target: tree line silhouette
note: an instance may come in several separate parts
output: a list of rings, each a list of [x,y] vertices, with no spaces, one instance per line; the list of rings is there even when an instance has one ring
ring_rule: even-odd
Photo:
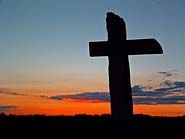
[[[111,139],[111,116],[108,114],[98,115],[94,115],[78,114],[74,116],[66,116],[62,115],[58,116],[34,115],[12,115],[14,114],[7,115],[1,112],[0,117],[0,130],[1,136],[10,137],[40,137],[63,138],[77,138],[77,137],[89,139],[94,138],[104,138]],[[135,114],[133,121],[131,138],[149,138],[154,137],[159,138],[163,137],[167,138],[173,136],[176,138],[180,138],[183,134],[185,127],[185,116],[169,117],[152,116],[140,114]]]

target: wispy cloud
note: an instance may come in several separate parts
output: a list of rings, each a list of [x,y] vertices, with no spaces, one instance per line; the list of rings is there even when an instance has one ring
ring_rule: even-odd
[[[0,94],[16,95],[25,96],[26,96],[26,94],[18,93],[15,92],[5,88],[0,88]]]
[[[185,82],[181,81],[175,81],[167,80],[165,81],[161,84],[165,86],[164,87],[157,89],[154,91],[168,92],[180,92],[178,93],[183,92],[185,93]]]
[[[156,73],[166,76],[164,77],[169,77],[173,75],[173,73],[169,71],[165,71],[163,72],[158,72]]]
[[[0,106],[0,112],[6,112],[10,110],[10,109],[14,109],[18,107],[14,106]]]
[[[133,92],[134,103],[137,104],[185,104],[185,82],[181,81],[175,81],[167,80],[162,83],[163,86],[159,88],[147,91],[143,89],[144,88],[140,85],[137,85],[132,88]]]

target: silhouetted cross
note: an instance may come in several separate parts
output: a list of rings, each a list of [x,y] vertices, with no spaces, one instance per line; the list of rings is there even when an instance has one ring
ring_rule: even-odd
[[[119,127],[123,126],[127,126],[131,122],[133,114],[133,106],[131,89],[130,76],[129,62],[128,55],[152,54],[162,54],[163,52],[161,47],[159,43],[154,39],[146,39],[130,40],[126,40],[126,26],[124,20],[117,15],[111,12],[109,12],[108,11],[106,20],[108,36],[108,41],[93,42],[89,42],[90,51],[90,55],[91,57],[100,56],[108,56],[109,62],[109,85],[111,100],[111,115],[115,125],[120,129]]]

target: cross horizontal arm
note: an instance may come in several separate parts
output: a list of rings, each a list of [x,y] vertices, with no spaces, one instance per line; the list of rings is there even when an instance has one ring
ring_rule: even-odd
[[[127,46],[128,50],[128,55],[133,55],[148,54],[162,54],[163,52],[161,45],[159,44],[157,40],[153,39],[138,39],[136,40],[128,40],[126,41],[128,48]]]
[[[161,45],[156,41],[158,40],[152,39],[138,39],[134,40],[126,40],[126,46],[120,47],[114,46],[114,48],[109,45],[108,41],[93,42],[89,42],[90,51],[90,55],[91,57],[100,56],[120,56],[124,54],[125,54],[125,52],[129,55],[133,55],[150,54],[162,54],[163,52]]]

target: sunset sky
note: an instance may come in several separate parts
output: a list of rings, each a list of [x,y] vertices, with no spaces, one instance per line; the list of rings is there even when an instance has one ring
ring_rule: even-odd
[[[107,40],[106,23],[106,12],[113,12],[123,17],[126,23],[127,31],[127,39],[131,39],[154,38],[159,41],[164,51],[164,55],[129,56],[130,64],[134,106],[134,113],[141,114],[170,116],[185,115],[185,26],[185,0],[75,0],[0,0],[0,112],[16,114],[72,115],[81,113],[92,114],[97,114],[110,113],[110,100],[108,84],[108,64],[107,57],[93,58],[89,56],[89,49],[88,42],[93,41]]]

